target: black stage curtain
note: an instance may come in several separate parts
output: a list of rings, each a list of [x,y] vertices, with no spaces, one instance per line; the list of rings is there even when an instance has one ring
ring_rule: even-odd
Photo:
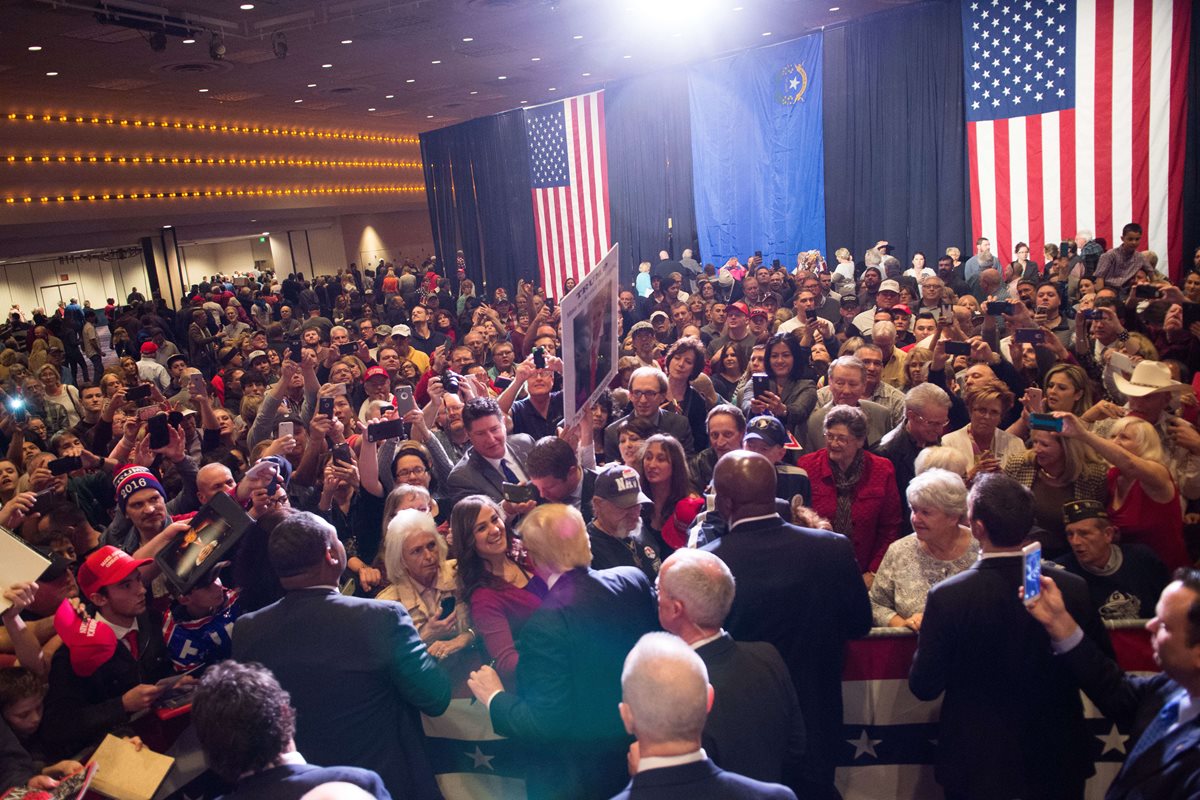
[[[679,258],[683,250],[691,247],[698,261],[702,259],[697,246],[693,190],[689,100],[686,70],[661,72],[605,86],[605,119],[611,228],[611,240],[620,243],[622,284],[631,283],[636,276],[637,264],[643,260],[658,263],[658,253],[665,248],[673,258]]]
[[[420,134],[427,198],[436,253],[443,269],[449,269],[452,278],[456,251],[463,250],[469,277],[485,291],[504,286],[512,292],[519,277],[538,282],[537,258],[523,114],[519,109]]]
[[[1183,188],[1183,255],[1181,269],[1176,273],[1181,281],[1191,268],[1194,251],[1200,246],[1200,32],[1200,0],[1193,0],[1191,12],[1191,26],[1190,55],[1187,82],[1187,116],[1186,155]]]
[[[873,15],[824,32],[824,132],[827,252],[831,265],[835,248],[847,246],[860,261],[864,250],[883,238],[892,243],[902,263],[913,250],[923,250],[931,266],[948,245],[958,245],[968,255],[971,226],[963,92],[961,12],[958,2],[933,2]]]

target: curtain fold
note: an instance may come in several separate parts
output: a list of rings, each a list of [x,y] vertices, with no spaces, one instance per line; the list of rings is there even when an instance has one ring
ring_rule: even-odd
[[[657,264],[659,251],[667,249],[673,258],[679,258],[683,250],[691,247],[697,260],[703,261],[704,254],[698,252],[692,181],[692,155],[687,76],[683,69],[655,73],[605,86],[605,118],[612,241],[620,243],[621,284],[630,285],[636,276],[637,264],[644,260]]]
[[[1187,88],[1187,125],[1185,166],[1183,180],[1183,255],[1180,272],[1173,270],[1174,276],[1181,282],[1193,267],[1194,252],[1200,245],[1200,37],[1197,33],[1197,28],[1200,24],[1200,0],[1193,0],[1191,17],[1192,23]]]
[[[886,238],[901,255],[922,249],[930,263],[951,244],[970,254],[970,211],[963,83],[961,17],[958,1],[926,3],[870,16],[824,32],[824,118],[827,248],[831,264],[833,251],[845,245],[861,260],[863,250]]]
[[[512,291],[519,277],[536,281],[538,272],[528,162],[522,109],[515,110],[420,134],[428,206],[436,253],[443,268],[452,269],[457,250],[462,249],[467,266],[467,276],[486,291],[502,286]]]

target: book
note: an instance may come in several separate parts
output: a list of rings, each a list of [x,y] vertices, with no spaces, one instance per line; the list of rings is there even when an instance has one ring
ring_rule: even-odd
[[[90,785],[97,768],[96,764],[91,764],[75,774],[62,779],[54,789],[50,790],[31,789],[26,787],[16,787],[7,791],[4,795],[0,796],[0,800],[82,800]]]
[[[50,564],[49,560],[25,541],[6,529],[0,527],[0,592],[16,583],[36,581]],[[0,595],[0,614],[11,606],[11,602]]]
[[[144,747],[140,751],[128,740],[109,734],[95,752],[89,764],[98,767],[90,785],[93,791],[115,800],[151,800],[174,763],[174,759]]]

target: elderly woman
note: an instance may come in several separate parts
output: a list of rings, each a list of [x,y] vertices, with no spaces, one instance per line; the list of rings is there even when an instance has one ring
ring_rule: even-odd
[[[1023,442],[1017,437],[1000,428],[999,424],[1014,402],[1014,395],[1000,380],[990,379],[975,384],[965,392],[964,399],[970,420],[967,425],[942,437],[941,444],[956,449],[966,458],[968,466],[968,482],[972,481],[978,473],[999,471],[1007,457],[1020,455],[1024,450]]]
[[[468,625],[467,609],[459,600],[456,582],[456,561],[447,558],[448,548],[430,515],[418,509],[412,508],[399,511],[388,524],[384,556],[384,562],[389,585],[377,595],[377,599],[396,601],[405,606],[420,636],[428,645],[430,656],[441,659],[467,648],[474,641],[475,635]]]
[[[1170,473],[1157,431],[1149,422],[1131,415],[1114,422],[1108,439],[1089,431],[1075,415],[1068,412],[1056,412],[1055,416],[1063,420],[1063,436],[1080,441],[1111,464],[1106,477],[1108,500],[1107,512],[1112,524],[1120,531],[1122,541],[1143,544],[1150,548],[1170,570],[1191,564],[1183,537],[1182,510],[1179,491]]]
[[[864,413],[857,407],[838,405],[829,410],[824,420],[825,447],[798,459],[797,466],[806,471],[812,484],[812,508],[832,522],[833,530],[847,536],[852,542],[859,567],[869,587],[888,547],[896,537],[901,523],[901,508],[893,464],[886,459],[866,451],[867,421]]]
[[[1083,443],[1051,431],[1035,430],[1031,435],[1032,448],[1006,460],[1003,468],[1005,473],[1030,489],[1033,495],[1036,526],[1033,537],[1042,543],[1044,559],[1055,559],[1070,552],[1062,512],[1063,504],[1076,500],[1096,500],[1104,503],[1107,497],[1105,464],[1093,458]]]
[[[908,486],[906,491],[914,533],[893,542],[884,556],[869,592],[875,626],[919,629],[928,592],[937,583],[970,567],[978,558],[980,551],[978,543],[963,522],[967,509],[967,490],[962,478],[954,473],[936,468],[920,473]]]
[[[546,590],[545,584],[517,563],[512,556],[514,536],[504,523],[504,513],[494,501],[484,495],[471,495],[458,502],[450,519],[458,565],[457,577],[460,594],[470,605],[473,619],[488,654],[494,661],[494,668],[506,682],[514,676],[518,661],[518,654],[515,642],[526,622],[540,604]]]

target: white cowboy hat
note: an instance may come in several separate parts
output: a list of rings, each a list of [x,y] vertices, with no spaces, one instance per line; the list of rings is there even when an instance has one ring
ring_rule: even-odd
[[[1182,391],[1189,387],[1184,384],[1172,380],[1169,367],[1161,362],[1144,360],[1135,367],[1129,380],[1119,373],[1114,373],[1113,381],[1117,389],[1126,396],[1141,397],[1160,392],[1173,392]]]

